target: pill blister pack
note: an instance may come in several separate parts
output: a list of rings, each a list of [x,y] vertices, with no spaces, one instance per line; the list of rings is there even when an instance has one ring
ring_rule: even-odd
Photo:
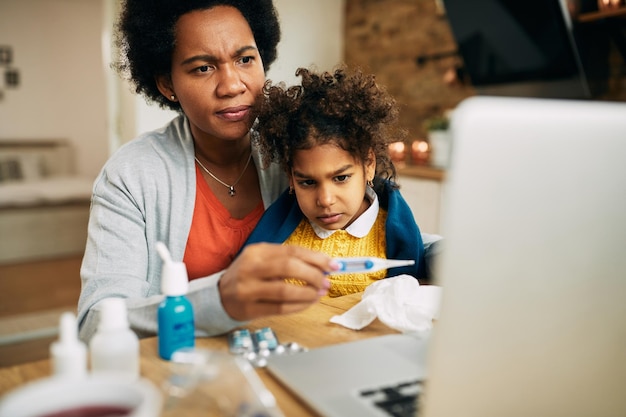
[[[246,358],[254,367],[265,367],[267,364],[267,358],[273,355],[280,355],[300,353],[309,350],[295,342],[280,343],[274,331],[269,326],[252,331],[246,328],[233,330],[228,335],[229,349],[231,353]]]

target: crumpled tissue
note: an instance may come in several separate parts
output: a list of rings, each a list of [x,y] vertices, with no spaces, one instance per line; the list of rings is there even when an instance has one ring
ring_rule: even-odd
[[[357,331],[367,326],[377,318],[386,325],[403,333],[420,333],[429,331],[432,327],[433,320],[438,317],[442,288],[434,285],[420,285],[417,279],[408,275],[398,275],[400,276],[386,278],[371,284],[365,289],[361,301],[343,314],[334,316],[329,321]]]

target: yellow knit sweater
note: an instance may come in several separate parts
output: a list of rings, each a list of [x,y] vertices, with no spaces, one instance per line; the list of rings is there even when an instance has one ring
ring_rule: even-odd
[[[361,238],[354,237],[344,230],[338,230],[325,239],[318,237],[307,219],[303,219],[291,235],[283,244],[299,246],[326,253],[332,257],[351,257],[370,256],[386,258],[386,249],[385,226],[387,211],[379,209],[376,221],[367,235]],[[337,275],[330,275],[331,286],[327,296],[334,297],[363,291],[370,284],[386,276],[386,269],[372,273],[353,273]],[[295,284],[295,280],[288,280]]]

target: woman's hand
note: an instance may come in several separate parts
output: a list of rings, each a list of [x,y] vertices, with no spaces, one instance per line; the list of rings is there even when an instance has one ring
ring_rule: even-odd
[[[260,243],[247,246],[220,278],[219,287],[222,303],[226,312],[235,320],[244,321],[264,316],[301,311],[326,294],[330,284],[325,274],[335,269],[332,259],[325,254],[294,246],[287,246],[276,244]],[[293,278],[304,282],[303,286],[285,282],[285,278]]]

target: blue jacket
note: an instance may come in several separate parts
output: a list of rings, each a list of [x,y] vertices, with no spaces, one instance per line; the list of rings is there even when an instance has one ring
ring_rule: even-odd
[[[388,259],[412,259],[416,261],[415,265],[396,268],[388,270],[388,276],[396,276],[402,274],[408,274],[418,278],[428,278],[426,264],[424,257],[424,246],[419,228],[415,221],[411,210],[399,191],[393,187],[389,181],[384,181],[381,186],[376,187],[380,206],[388,212],[385,228],[386,238],[386,255]],[[282,243],[290,236],[304,217],[294,196],[286,190],[281,195],[265,212],[244,246],[253,243],[261,242]]]

